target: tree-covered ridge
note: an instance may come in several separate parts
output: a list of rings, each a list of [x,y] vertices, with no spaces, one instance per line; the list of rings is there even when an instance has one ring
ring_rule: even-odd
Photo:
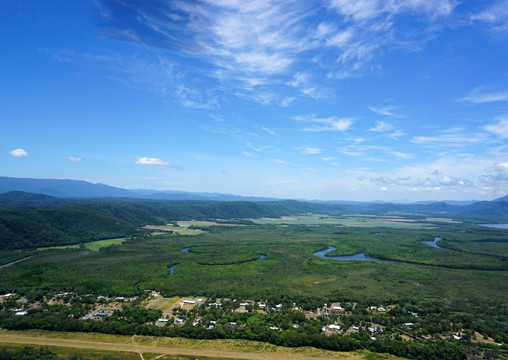
[[[80,200],[73,204],[57,205],[57,199],[41,195],[27,194],[23,196],[18,193],[11,194],[18,205],[24,203],[24,207],[0,207],[0,245],[4,250],[15,249],[29,249],[48,246],[74,244],[101,239],[125,236],[138,228],[147,224],[165,224],[172,221],[193,219],[198,220],[237,219],[267,217],[274,217],[320,210],[324,211],[333,207],[292,201],[258,203],[242,201],[236,202],[186,201],[157,201],[124,199]],[[3,200],[11,197],[4,195]],[[10,204],[14,202],[3,202]]]
[[[451,218],[464,218],[473,221],[502,221],[508,217],[508,202],[501,201],[489,202],[477,202],[467,206],[457,206],[444,203],[424,204],[340,204],[304,202],[289,200],[260,202],[244,201],[177,201],[122,198],[82,199],[64,199],[38,194],[32,194],[17,191],[0,195],[0,245],[4,250],[21,249],[33,249],[39,247],[74,244],[101,239],[126,236],[138,228],[148,224],[163,225],[173,221],[188,220],[226,220],[284,216],[311,213],[326,214],[343,214],[361,212],[367,214],[395,214],[399,213],[412,214],[417,217],[429,215],[440,216],[446,215]]]

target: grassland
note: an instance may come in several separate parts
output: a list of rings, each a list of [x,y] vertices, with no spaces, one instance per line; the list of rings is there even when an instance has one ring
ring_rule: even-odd
[[[378,227],[382,227],[408,229],[433,229],[437,227],[433,223],[440,222],[454,222],[450,219],[435,219],[429,218],[415,219],[399,216],[372,216],[359,214],[357,215],[332,216],[328,215],[312,214],[312,215],[275,218],[270,218],[252,219],[253,223],[265,225],[267,224],[276,225],[332,225],[348,227],[365,227],[369,228]]]
[[[84,248],[88,249],[88,250],[96,252],[103,248],[108,247],[114,245],[119,245],[125,242],[127,238],[117,238],[113,239],[108,239],[89,242],[83,244]],[[74,249],[80,249],[82,246],[74,244],[75,245],[58,246],[38,248],[39,251],[50,250]]]

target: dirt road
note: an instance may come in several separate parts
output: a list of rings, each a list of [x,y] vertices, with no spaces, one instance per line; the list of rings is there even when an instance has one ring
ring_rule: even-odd
[[[43,337],[35,337],[20,335],[0,334],[0,343],[52,346],[71,348],[92,349],[98,350],[117,351],[141,353],[151,353],[158,354],[179,355],[198,356],[228,359],[263,360],[279,360],[291,358],[295,358],[299,360],[330,360],[330,358],[324,358],[304,356],[300,356],[296,354],[288,355],[280,355],[264,353],[249,353],[209,350],[204,350],[155,346],[132,344],[128,344],[88,341],[74,340]],[[350,360],[362,358],[351,354],[353,356],[344,358]]]
[[[30,256],[14,261],[11,262],[0,266],[0,270],[2,268],[5,268],[17,263],[30,259],[33,256]]]

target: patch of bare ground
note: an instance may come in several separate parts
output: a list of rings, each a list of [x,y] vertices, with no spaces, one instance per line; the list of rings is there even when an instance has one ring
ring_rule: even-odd
[[[331,359],[358,360],[372,358],[372,353],[366,351],[354,352],[334,352],[307,347],[297,348],[286,348],[264,343],[242,340],[200,340],[177,338],[134,336],[125,336],[87,333],[69,333],[34,331],[14,331],[0,330],[0,343],[9,344],[50,346],[70,348],[89,349],[112,351],[131,352],[150,355],[146,358],[154,358],[154,354],[161,355],[179,355],[218,358],[224,359],[269,360],[291,359],[308,360]],[[389,360],[401,359],[394,356],[383,354],[381,358]]]
[[[478,332],[475,332],[475,335],[476,339],[472,338],[471,341],[474,342],[478,342],[492,344],[496,344],[496,343],[493,338],[488,337],[485,339],[483,335]]]

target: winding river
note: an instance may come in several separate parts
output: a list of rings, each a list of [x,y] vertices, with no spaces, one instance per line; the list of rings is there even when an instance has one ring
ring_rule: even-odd
[[[264,254],[260,254],[258,259],[253,260],[249,261],[245,261],[247,262],[260,261],[268,257]],[[169,267],[170,274],[168,275],[173,275],[175,267],[178,264],[174,264]],[[190,246],[185,248],[181,249],[181,252],[185,253],[189,253]],[[137,287],[137,284],[136,285]]]
[[[313,253],[313,255],[322,258],[327,259],[331,259],[343,261],[352,261],[356,260],[365,261],[384,261],[388,262],[388,260],[384,260],[372,257],[367,256],[366,257],[364,253],[360,253],[348,256],[326,256],[326,254],[332,251],[337,249],[338,248],[332,246],[328,246],[328,248],[323,250],[318,251]]]

